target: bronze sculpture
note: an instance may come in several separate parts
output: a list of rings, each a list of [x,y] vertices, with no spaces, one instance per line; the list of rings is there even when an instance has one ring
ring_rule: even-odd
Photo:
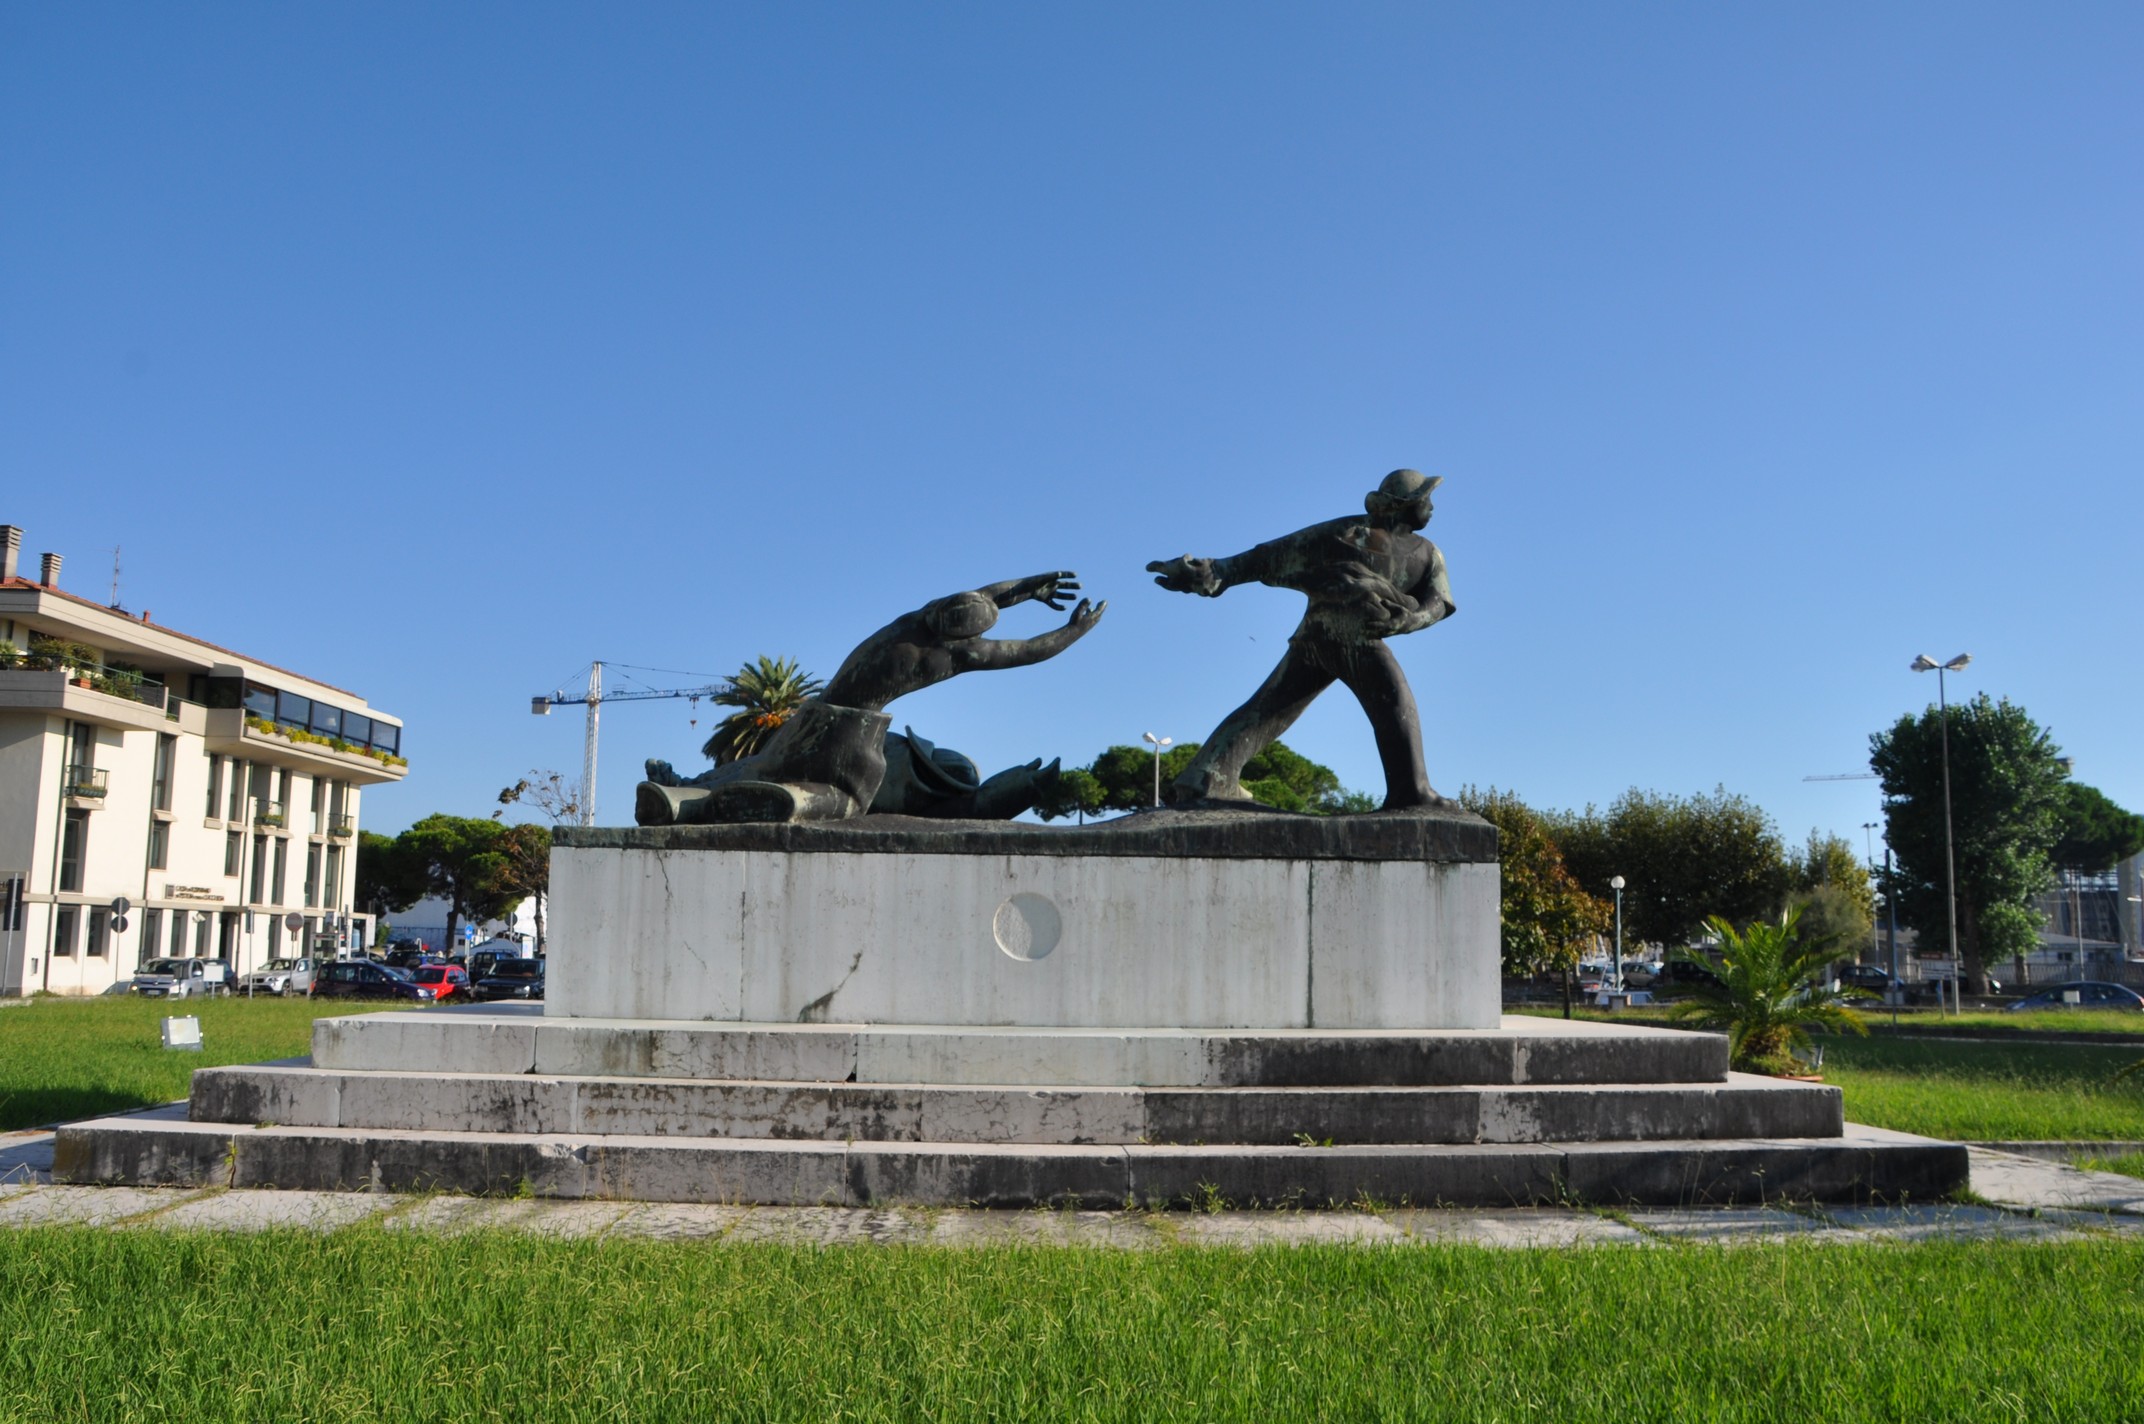
[[[1279,664],[1248,701],[1225,717],[1172,786],[1175,804],[1249,801],[1238,780],[1244,764],[1288,729],[1316,697],[1337,679],[1354,693],[1372,724],[1387,783],[1385,810],[1431,806],[1442,800],[1429,785],[1423,757],[1418,710],[1406,678],[1384,639],[1429,627],[1455,611],[1441,551],[1417,533],[1433,516],[1431,495],[1442,480],[1405,468],[1391,472],[1365,499],[1367,519],[1351,516],[1322,522],[1232,556],[1214,559],[1184,557],[1147,564],[1163,588],[1215,598],[1231,586],[1252,582],[1302,591],[1310,605]]]
[[[636,794],[636,821],[642,825],[702,822],[841,820],[875,809],[946,815],[1015,815],[1032,803],[1033,784],[1045,773],[1038,761],[981,782],[934,756],[927,742],[920,750],[932,765],[915,765],[913,743],[886,736],[891,720],[881,709],[892,700],[966,672],[1011,668],[1041,662],[1068,648],[1091,630],[1108,605],[1081,599],[1064,626],[1034,638],[1001,641],[986,638],[1002,610],[1032,600],[1058,611],[1079,586],[1074,573],[1059,570],[943,597],[895,619],[856,646],[818,696],[801,704],[760,751],[685,781],[664,761],[651,761]],[[903,774],[924,784],[899,786],[888,805],[874,806],[886,782],[889,739],[911,755]]]

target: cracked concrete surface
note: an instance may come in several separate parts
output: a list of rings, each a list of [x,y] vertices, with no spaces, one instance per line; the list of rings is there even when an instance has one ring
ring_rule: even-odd
[[[1512,1248],[1689,1243],[1757,1244],[1961,1240],[2069,1241],[2113,1237],[2144,1240],[2144,1181],[1988,1149],[1972,1149],[1973,1202],[1874,1207],[1646,1208],[1607,1212],[1576,1208],[1172,1212],[902,1207],[767,1207],[298,1191],[66,1186],[51,1183],[52,1133],[0,1133],[0,1227],[69,1225],[152,1230],[335,1230],[362,1226],[435,1233],[506,1230],[564,1238],[605,1237],[868,1245],[921,1244],[951,1247],[1030,1244],[1143,1250],[1178,1245],[1227,1249],[1260,1245],[1462,1243]]]

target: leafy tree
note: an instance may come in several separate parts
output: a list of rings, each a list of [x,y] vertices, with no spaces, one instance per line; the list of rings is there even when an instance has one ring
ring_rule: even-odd
[[[1826,935],[1802,933],[1797,912],[1788,911],[1775,922],[1755,921],[1739,931],[1725,918],[1713,917],[1706,923],[1720,943],[1717,964],[1684,953],[1677,956],[1709,971],[1668,1011],[1671,1020],[1729,1033],[1731,1066],[1739,1070],[1775,1074],[1798,1071],[1790,1049],[1809,1047],[1809,1028],[1869,1032],[1861,1017],[1847,1006],[1848,993],[1835,988],[1828,969],[1837,954],[1837,941]]]
[[[1127,811],[1152,806],[1154,797],[1154,753],[1147,747],[1121,744],[1105,749],[1088,768],[1070,768],[1060,774],[1061,788],[1038,803],[1037,812],[1044,819],[1105,810]],[[1274,808],[1323,815],[1374,809],[1371,798],[1344,790],[1336,773],[1277,741],[1246,763],[1240,781],[1255,801]],[[1187,743],[1167,748],[1161,755],[1160,772],[1164,798],[1169,784],[1199,752],[1199,743]],[[1094,802],[1095,788],[1099,788],[1099,803]]]
[[[536,951],[540,956],[546,950],[546,908],[552,836],[549,827],[534,823],[521,823],[507,827],[499,845],[505,859],[504,876],[512,899],[527,898],[533,905]]]
[[[1957,893],[1956,913],[1960,967],[1970,991],[1983,990],[1989,960],[2024,955],[2036,945],[2041,921],[2032,901],[2052,883],[2051,852],[2061,835],[2065,771],[2052,738],[2019,706],[1982,695],[1949,709],[1949,761]],[[1917,931],[1924,949],[1945,949],[1948,930],[1940,709],[1931,705],[1920,716],[1903,716],[1891,729],[1871,735],[1871,764],[1885,792],[1887,835],[1897,863],[1885,891],[1896,900],[1899,918]]]
[[[356,849],[353,876],[353,894],[355,903],[378,915],[394,913],[413,905],[427,894],[427,878],[423,867],[406,854],[398,838],[360,830]]]
[[[423,818],[396,838],[400,854],[407,857],[413,870],[421,868],[425,892],[448,900],[447,942],[453,942],[465,917],[479,922],[500,916],[523,895],[512,875],[512,863],[505,842],[509,829],[493,820],[436,814]]]
[[[1786,907],[1798,911],[1804,936],[1827,937],[1837,942],[1843,951],[1856,949],[1869,938],[1874,922],[1875,894],[1872,878],[1846,839],[1812,829],[1805,847],[1789,861],[1790,887]]]
[[[2050,854],[2055,865],[2086,874],[2103,872],[2144,849],[2144,817],[2123,809],[2094,787],[2070,780],[2062,787],[2062,802],[2058,810],[2059,837]]]
[[[1585,892],[1567,870],[1560,850],[1548,834],[1541,818],[1512,793],[1467,787],[1458,796],[1462,804],[1497,827],[1501,865],[1501,950],[1504,973],[1519,975],[1575,968],[1587,950],[1612,929],[1612,905]]]
[[[715,704],[740,708],[721,721],[703,747],[704,754],[720,764],[753,754],[807,700],[823,689],[822,681],[803,672],[795,659],[774,659],[763,655],[726,679],[722,690],[713,696]]]
[[[1548,816],[1545,830],[1561,849],[1566,867],[1587,893],[1608,897],[1611,877],[1621,874],[1627,882],[1623,903],[1627,936],[1637,941],[1673,946],[1689,943],[1712,914],[1747,921],[1777,913],[1790,879],[1783,845],[1769,816],[1748,799],[1717,786],[1711,794],[1683,797],[1631,788],[1603,814],[1594,809]]]

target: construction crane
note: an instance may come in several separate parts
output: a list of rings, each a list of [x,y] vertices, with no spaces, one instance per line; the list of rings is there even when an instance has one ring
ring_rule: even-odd
[[[583,771],[579,798],[580,825],[594,826],[601,707],[608,702],[687,698],[695,702],[702,697],[713,698],[725,685],[721,682],[679,689],[629,688],[605,692],[603,683],[604,661],[591,663],[584,692],[569,694],[562,689],[547,695],[538,695],[531,698],[531,713],[541,716],[548,715],[553,707],[586,705],[586,722]],[[660,669],[634,669],[638,671],[673,671]],[[690,676],[713,676],[686,673]]]

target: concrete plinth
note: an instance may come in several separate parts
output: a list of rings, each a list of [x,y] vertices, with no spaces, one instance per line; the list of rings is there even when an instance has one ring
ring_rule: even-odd
[[[554,909],[546,1012],[568,1018],[1182,1028],[1493,1028],[1500,1013],[1497,950],[1499,885],[1492,829],[1462,811],[1345,818],[1162,812],[1086,829],[918,821],[889,827],[754,825],[560,831],[552,859]]]

